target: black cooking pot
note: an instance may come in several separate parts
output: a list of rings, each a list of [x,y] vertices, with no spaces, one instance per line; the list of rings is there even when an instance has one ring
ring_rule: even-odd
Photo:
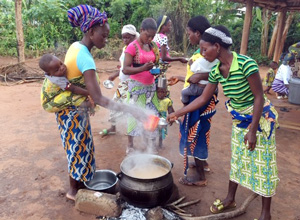
[[[120,166],[121,172],[117,176],[119,179],[119,188],[122,198],[130,204],[137,207],[146,208],[150,208],[164,205],[168,201],[172,194],[173,190],[173,179],[171,171],[173,165],[170,161],[163,157],[157,155],[147,154],[137,154],[128,157],[123,160]],[[164,170],[164,172],[158,172],[156,176],[151,177],[152,175],[147,176],[153,168],[157,167],[159,171]],[[137,168],[141,168],[139,171],[144,168],[145,168],[142,172],[142,177],[135,176],[135,173],[131,173]]]

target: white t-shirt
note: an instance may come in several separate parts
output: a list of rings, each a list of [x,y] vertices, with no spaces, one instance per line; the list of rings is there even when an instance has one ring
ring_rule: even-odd
[[[122,53],[119,59],[121,66],[119,74],[119,78],[121,82],[122,82],[129,79],[131,77],[128,75],[126,75],[122,72],[124,64],[125,57],[125,53],[124,52],[126,48],[126,47],[127,46],[123,47]]]
[[[193,62],[190,68],[190,69],[194,74],[209,73],[214,65],[215,65],[220,61],[217,59],[212,62],[207,61],[204,57],[201,57],[199,58]],[[209,82],[206,80],[200,80],[199,83],[202,84],[206,84]]]
[[[63,90],[65,90],[69,82],[69,80],[65,77],[64,76],[60,77],[54,76],[50,76],[45,74],[45,77],[48,79],[54,84],[58,86]]]
[[[280,80],[284,82],[284,84],[288,85],[289,83],[289,81],[292,75],[291,67],[288,65],[281,64],[276,74],[275,79],[276,79]]]

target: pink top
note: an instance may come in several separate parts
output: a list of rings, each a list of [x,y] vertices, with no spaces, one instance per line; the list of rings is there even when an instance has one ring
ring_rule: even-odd
[[[126,53],[130,54],[133,58],[133,62],[137,64],[144,64],[152,61],[154,64],[155,60],[155,55],[153,51],[154,50],[149,51],[149,52],[142,50],[142,49],[137,41],[138,40],[135,40],[128,45],[125,51],[125,53]],[[154,83],[154,76],[148,71],[144,71],[133,75],[130,75],[130,78],[137,81],[142,83],[146,85],[149,85]]]

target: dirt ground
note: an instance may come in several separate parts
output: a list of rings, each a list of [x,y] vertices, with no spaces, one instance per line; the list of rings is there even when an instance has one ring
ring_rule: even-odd
[[[88,220],[97,218],[92,215],[81,213],[75,209],[73,202],[66,200],[65,195],[68,185],[67,163],[55,119],[55,115],[45,112],[40,105],[40,92],[42,81],[11,86],[0,85],[0,98],[1,106],[0,110],[1,132],[0,141],[1,145],[0,150],[0,219],[6,220],[27,219],[42,219],[46,220],[61,219]],[[212,170],[207,176],[208,186],[203,188],[180,185],[177,180],[183,175],[182,165],[183,161],[178,152],[178,124],[169,127],[169,134],[159,155],[163,156],[170,160],[174,165],[172,172],[175,183],[178,187],[181,196],[186,196],[186,201],[201,199],[200,203],[186,208],[186,211],[196,216],[202,216],[210,214],[209,209],[210,204],[217,198],[222,198],[226,196],[230,165],[230,134],[231,118],[224,106],[225,98],[221,91],[219,97],[220,102],[217,106],[217,112],[212,121],[211,143],[208,161]],[[281,128],[277,131],[277,158],[280,181],[276,194],[272,200],[272,220],[293,219],[300,219],[300,211],[298,206],[300,202],[300,172],[299,165],[300,153],[299,149],[300,135],[300,106],[291,104],[286,100],[277,100],[274,93],[269,96],[279,113]],[[100,138],[98,131],[109,127],[108,118],[108,110],[101,108],[91,120],[96,150],[96,159],[97,169],[110,169],[116,172],[120,172],[120,164],[124,158],[127,141],[125,134],[125,126],[119,126],[117,134],[104,139]],[[235,220],[253,219],[260,217],[261,198],[257,197],[249,206],[246,213]],[[117,65],[117,61],[100,61],[96,63],[100,71],[100,79],[104,81]],[[171,88],[171,97],[174,102],[174,109],[181,108],[180,95],[182,84],[178,83]],[[185,75],[185,65],[175,62],[168,71],[168,76],[175,75]],[[249,190],[239,187],[236,197],[238,207],[251,194]],[[15,63],[15,59],[0,57],[0,66]],[[112,97],[115,89],[109,90],[101,86],[102,93],[108,97]],[[26,65],[37,68],[37,60],[27,60]],[[261,67],[262,78],[266,72],[267,67]],[[280,111],[280,107],[286,107],[290,112]],[[194,172],[190,168],[189,173]]]

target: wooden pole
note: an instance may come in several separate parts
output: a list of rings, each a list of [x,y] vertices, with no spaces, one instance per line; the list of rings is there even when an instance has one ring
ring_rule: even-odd
[[[271,12],[268,9],[264,8],[263,9],[263,14],[262,18],[263,22],[263,29],[261,37],[261,54],[264,56],[268,55],[267,54],[268,35],[269,29],[269,21],[271,16]]]
[[[281,40],[280,45],[280,53],[282,53],[284,46],[285,41],[288,33],[289,28],[293,20],[294,16],[294,12],[290,12],[286,21],[285,24]]]
[[[280,51],[281,43],[282,36],[285,24],[286,16],[286,9],[283,9],[279,14],[278,16],[280,16],[279,19],[278,28],[278,32],[276,42],[275,50],[273,58],[273,61],[278,62],[282,51]]]
[[[250,28],[252,17],[253,0],[247,0],[246,5],[246,11],[243,28],[242,39],[241,45],[240,54],[246,54],[247,52],[248,42],[249,38]]]
[[[15,14],[16,28],[17,46],[18,58],[18,62],[25,62],[24,42],[23,26],[22,21],[22,0],[15,0]]]
[[[274,53],[276,41],[278,32],[277,29],[278,31],[279,15],[277,15],[275,24],[273,30],[272,36],[269,47],[268,54],[268,58],[270,58],[271,59]]]

